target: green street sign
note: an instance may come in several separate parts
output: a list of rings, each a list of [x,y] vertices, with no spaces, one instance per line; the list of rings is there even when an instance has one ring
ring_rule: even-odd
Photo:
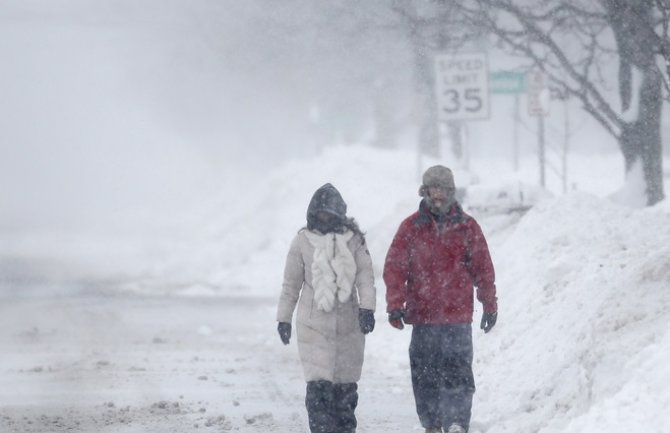
[[[526,73],[518,71],[497,71],[489,73],[489,89],[490,93],[505,94],[515,94],[524,93],[526,90]]]

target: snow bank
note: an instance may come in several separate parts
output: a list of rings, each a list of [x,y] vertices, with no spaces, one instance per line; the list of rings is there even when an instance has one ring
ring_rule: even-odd
[[[493,253],[498,275],[500,306],[499,325],[490,337],[478,336],[476,360],[479,388],[476,416],[488,432],[551,431],[625,432],[634,429],[644,431],[670,431],[670,419],[664,415],[670,392],[658,383],[667,383],[669,368],[664,360],[668,337],[666,318],[670,305],[667,283],[670,279],[669,214],[661,209],[633,210],[617,206],[606,200],[584,194],[572,194],[564,197],[541,202],[522,219],[503,245]]]

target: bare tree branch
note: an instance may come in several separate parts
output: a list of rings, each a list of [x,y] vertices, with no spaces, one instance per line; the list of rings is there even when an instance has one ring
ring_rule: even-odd
[[[589,79],[589,71],[593,68],[595,48],[591,48],[589,54],[583,57],[582,70],[578,71],[579,62],[575,62],[569,58],[556,40],[537,24],[535,17],[544,16],[548,14],[535,15],[517,6],[511,1],[480,0],[480,4],[490,8],[494,7],[511,15],[521,27],[522,31],[510,32],[502,28],[500,24],[492,21],[489,14],[482,14],[488,22],[484,24],[507,44],[534,61],[535,65],[548,75],[552,81],[564,88],[566,92],[581,100],[585,108],[609,132],[617,139],[624,123],[619,116]],[[556,60],[560,68],[577,87],[572,86],[552,72],[547,66],[547,61],[541,54],[542,48],[546,49]],[[603,14],[593,14],[589,17],[601,17]],[[471,16],[478,12],[470,9]],[[591,42],[591,46],[595,46],[596,42]],[[535,43],[540,46],[534,49]]]

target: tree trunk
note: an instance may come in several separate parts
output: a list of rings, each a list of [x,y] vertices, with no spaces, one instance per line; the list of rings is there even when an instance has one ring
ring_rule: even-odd
[[[650,32],[654,35],[654,3],[649,0],[606,0],[603,4],[608,14],[610,24],[617,43],[620,62],[619,87],[623,112],[627,111],[632,100],[633,84],[633,69],[639,70],[642,81],[636,90],[638,94],[636,120],[622,123],[619,142],[625,160],[626,172],[630,173],[636,163],[640,161],[646,188],[645,192],[647,205],[653,205],[664,199],[663,182],[661,132],[661,119],[663,96],[663,80],[659,69],[656,64],[657,47],[654,38],[650,38]]]
[[[641,85],[639,89],[638,112],[637,119],[624,125],[619,141],[625,162],[626,172],[629,173],[633,166],[639,159],[642,165],[646,187],[646,203],[650,206],[655,204],[664,199],[661,134],[660,136],[662,105],[662,79],[657,69],[650,67],[642,71],[643,76]]]
[[[432,53],[427,53],[427,48],[423,47],[416,47],[415,55],[418,91],[420,117],[421,121],[419,135],[419,146],[422,154],[434,157],[440,157],[440,136],[438,127],[436,95],[434,89],[434,79],[433,60]]]
[[[415,105],[415,118],[417,122],[418,132],[418,146],[421,153],[427,155],[435,157],[439,157],[439,134],[437,122],[436,104],[436,96],[434,90],[434,74],[432,60],[432,56],[417,31],[410,34],[410,41],[412,46],[414,58],[415,88],[416,92]]]
[[[389,97],[390,92],[386,80],[381,78],[376,80],[373,85],[372,104],[373,118],[375,130],[375,137],[372,143],[376,147],[388,149],[392,149],[397,147],[397,132],[398,128],[396,127],[392,110],[392,103]]]

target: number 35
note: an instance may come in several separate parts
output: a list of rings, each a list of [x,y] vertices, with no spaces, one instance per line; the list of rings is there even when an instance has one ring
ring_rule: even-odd
[[[445,97],[445,102],[443,105],[443,110],[449,113],[455,113],[464,110],[468,112],[476,112],[482,109],[483,104],[482,99],[479,94],[481,89],[477,88],[468,88],[464,90],[462,98],[460,91],[453,89],[447,89],[443,92]]]

